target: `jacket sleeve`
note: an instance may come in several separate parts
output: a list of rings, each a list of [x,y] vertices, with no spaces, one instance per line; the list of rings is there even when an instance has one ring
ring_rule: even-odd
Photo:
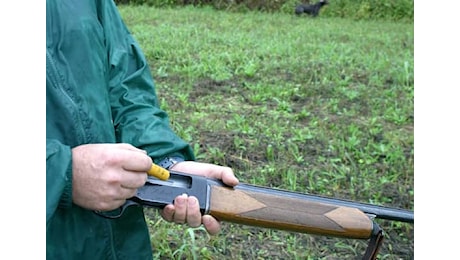
[[[56,210],[60,207],[64,208],[71,207],[72,203],[72,174],[71,167],[72,169],[71,148],[53,139],[47,139],[46,142],[46,218],[47,225]]]
[[[102,19],[103,26],[106,34],[110,70],[109,77],[109,90],[113,121],[118,142],[126,142],[145,150],[156,162],[169,155],[178,156],[188,160],[195,160],[192,148],[170,128],[168,114],[160,108],[155,89],[154,81],[145,57],[139,45],[128,30],[121,17],[113,1],[104,1],[108,6]]]

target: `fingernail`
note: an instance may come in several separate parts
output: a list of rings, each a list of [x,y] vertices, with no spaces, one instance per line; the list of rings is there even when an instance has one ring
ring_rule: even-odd
[[[185,200],[182,196],[178,196],[180,197],[177,197],[175,203],[179,205],[183,205],[185,201]]]
[[[178,196],[176,204],[177,202],[180,205],[184,205],[186,200],[187,200],[188,196],[186,193],[181,194],[183,195]]]
[[[190,197],[188,200],[188,206],[194,206],[197,202],[197,201],[194,197]]]
[[[166,207],[168,208],[165,208],[167,214],[169,214],[173,215],[175,211],[176,210]]]
[[[212,222],[212,221],[209,217],[209,216],[204,215],[206,216],[202,217],[202,221],[203,225],[207,226],[211,224]]]

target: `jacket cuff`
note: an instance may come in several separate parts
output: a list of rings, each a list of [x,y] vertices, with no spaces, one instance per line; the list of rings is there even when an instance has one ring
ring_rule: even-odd
[[[185,156],[180,153],[176,153],[178,152],[170,154],[169,154],[165,156],[158,158],[154,158],[153,160],[155,164],[160,165],[162,161],[163,161],[168,158],[172,158],[179,162],[185,161]]]
[[[167,157],[157,163],[159,166],[163,168],[168,170],[172,168],[175,165],[180,162],[183,162],[184,160],[183,158],[179,157]]]

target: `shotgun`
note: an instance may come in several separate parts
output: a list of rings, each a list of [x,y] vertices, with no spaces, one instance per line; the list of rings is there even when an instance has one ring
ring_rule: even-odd
[[[201,214],[209,214],[219,220],[245,225],[304,233],[337,237],[361,239],[369,239],[369,244],[362,259],[376,259],[379,250],[383,241],[383,231],[373,219],[377,218],[410,223],[414,223],[414,212],[408,210],[388,207],[314,195],[241,183],[234,187],[229,187],[219,180],[189,174],[170,170],[168,180],[149,176],[145,185],[137,190],[137,194],[128,201],[124,206],[135,205],[160,208],[172,203],[176,197],[184,193],[198,198]]]

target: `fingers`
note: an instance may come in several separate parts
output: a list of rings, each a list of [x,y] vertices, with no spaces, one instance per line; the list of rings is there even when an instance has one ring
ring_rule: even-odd
[[[175,209],[173,217],[173,222],[177,223],[178,224],[182,224],[186,223],[187,211],[187,200],[188,196],[185,194],[184,194],[177,197],[176,198],[174,202]]]
[[[143,186],[146,182],[148,178],[148,177],[147,173],[139,172],[132,172],[128,171],[123,173],[123,176],[121,176],[120,184],[122,188],[131,189],[135,190],[136,189]]]
[[[126,143],[115,143],[117,144],[113,144],[122,149],[124,149],[134,151],[146,154],[148,153],[144,150],[137,148],[134,146],[130,144]]]
[[[239,181],[234,174],[232,169],[228,167],[223,167],[225,168],[222,173],[222,181],[226,184],[231,186],[235,186],[239,184]]]
[[[217,235],[220,231],[221,226],[220,225],[219,221],[217,220],[213,217],[209,215],[205,215],[202,217],[202,221],[205,228],[210,235]]]
[[[239,182],[239,181],[235,176],[232,169],[230,167],[208,164],[207,163],[208,169],[208,177],[217,179],[221,179],[225,184],[232,186],[236,186]]]
[[[166,206],[161,213],[162,217],[167,221],[179,224],[186,224],[191,227],[197,227],[203,224],[208,232],[212,232],[212,234],[217,234],[220,229],[220,225],[213,217],[209,216],[203,218],[201,214],[198,201],[196,197],[192,196],[188,197],[186,193],[175,198],[174,205],[171,204]]]
[[[152,159],[146,154],[142,152],[139,152],[130,150],[126,150],[126,152],[120,155],[123,161],[123,169],[127,170],[128,171],[143,172],[147,172],[151,168],[152,164]]]
[[[144,185],[147,180],[147,171],[151,169],[152,163],[152,159],[147,155],[146,151],[137,148],[129,144],[122,143],[120,144],[115,144],[119,149],[118,157],[114,155],[114,160],[120,159],[121,165],[123,170],[126,170],[120,178],[121,187],[128,189],[134,189],[134,194],[136,189]]]
[[[125,200],[131,198],[137,194],[137,188],[128,188],[122,187],[119,192],[118,195],[118,199],[123,199]]]
[[[185,161],[179,163],[175,165],[172,169],[180,172],[184,172],[203,176],[216,179],[220,179],[226,184],[230,186],[234,186],[238,185],[239,181],[235,176],[233,170],[229,167],[217,165],[206,163],[191,161]]]
[[[163,210],[162,210],[160,214],[161,214],[162,218],[168,222],[174,222],[174,218],[175,206],[172,204],[168,204],[170,205],[165,206]]]
[[[124,143],[117,143],[115,144],[109,144],[111,153],[109,158],[107,158],[107,163],[116,165],[121,163],[123,165],[123,169],[127,171],[143,172],[147,172],[151,167],[152,163],[152,159],[148,156],[146,150],[139,149],[130,144]]]
[[[201,225],[201,214],[198,201],[196,197],[192,196],[188,197],[186,193],[177,197],[174,202],[174,207],[168,206],[164,208],[165,215],[163,216],[167,221],[172,222],[179,224],[183,224],[187,223],[190,227],[197,227]]]

